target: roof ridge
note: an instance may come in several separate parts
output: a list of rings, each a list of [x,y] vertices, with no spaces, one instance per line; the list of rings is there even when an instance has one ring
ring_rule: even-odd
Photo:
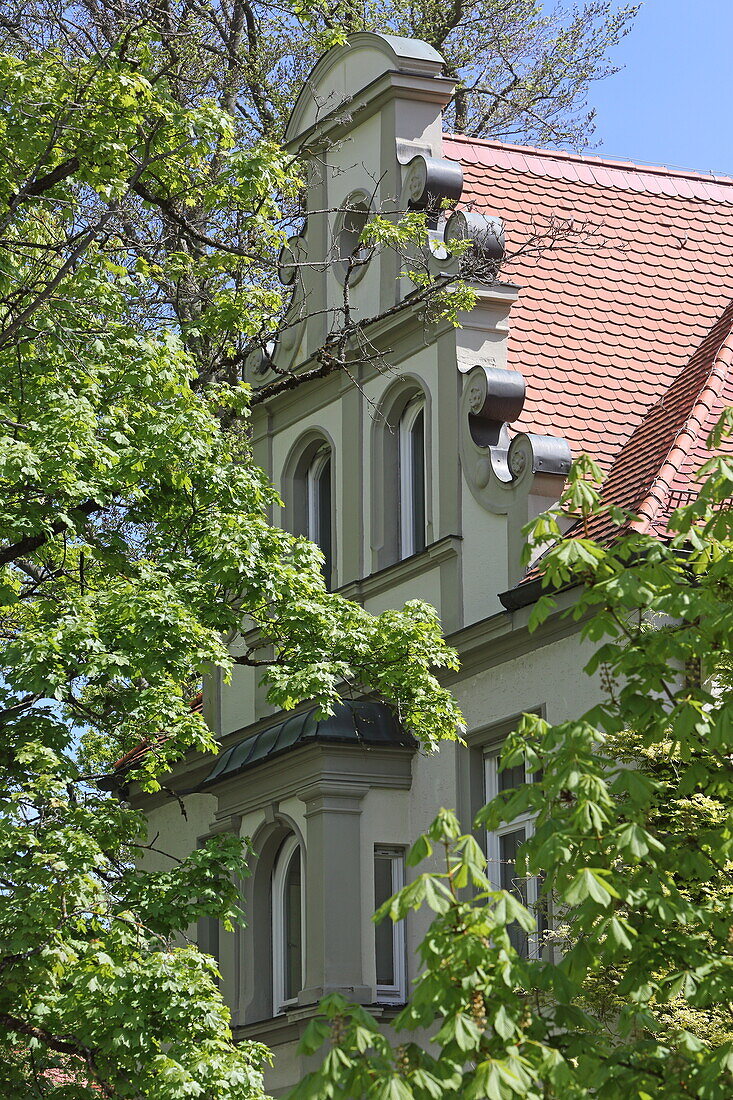
[[[733,300],[728,305],[676,378],[672,382],[658,404],[663,404],[665,397],[682,384],[689,367],[695,359],[705,354],[705,347],[719,326],[724,324],[725,330],[711,359],[710,366],[703,379],[697,396],[670,444],[644,498],[636,507],[639,518],[630,524],[634,529],[644,532],[648,530],[667,501],[675,478],[678,474],[683,462],[696,442],[717,399],[721,396],[728,372],[733,365]]]
[[[473,137],[458,133],[445,133],[442,137],[446,140],[513,152],[519,152],[550,159],[581,163],[619,171],[630,170],[645,174],[688,179],[733,186],[733,176],[690,169],[677,168],[610,157],[589,156],[565,151],[504,142],[489,139]]]

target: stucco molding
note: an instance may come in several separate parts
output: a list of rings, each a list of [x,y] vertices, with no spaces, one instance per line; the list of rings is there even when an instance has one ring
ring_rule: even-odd
[[[317,1004],[288,1009],[278,1016],[266,1018],[234,1027],[236,1041],[246,1038],[261,1042],[271,1048],[276,1048],[282,1044],[299,1041],[309,1023],[319,1012]],[[393,1007],[376,1004],[370,1006],[370,1012],[375,1018],[390,1021],[400,1012],[400,1006]]]
[[[316,784],[327,782],[348,784],[353,792],[357,787],[399,790],[409,790],[412,782],[411,763],[415,750],[406,748],[380,748],[346,745],[325,745],[316,743],[303,746],[253,769],[248,773],[224,781],[215,789],[220,801],[216,819],[236,812],[243,815],[275,799],[282,801],[289,797],[301,797],[301,793]]]
[[[458,651],[461,664],[458,672],[451,671],[441,674],[441,681],[447,685],[455,686],[491,668],[498,666],[579,633],[588,616],[577,620],[565,612],[577,601],[577,589],[555,595],[559,607],[532,633],[528,626],[530,607],[514,612],[502,611],[448,635],[446,641]]]
[[[296,101],[285,132],[285,146],[292,147],[307,142],[310,146],[332,137],[339,127],[352,124],[352,117],[363,112],[367,106],[379,109],[385,90],[398,87],[403,98],[408,98],[410,93],[416,98],[435,97],[442,105],[448,101],[456,82],[441,75],[445,60],[438,52],[422,41],[368,32],[356,32],[342,45],[331,49],[318,60],[305,82]],[[361,85],[355,93],[350,88],[339,95],[340,69],[358,74]]]
[[[348,781],[320,780],[300,791],[298,797],[305,805],[305,817],[309,818],[320,813],[359,815],[363,812],[362,803],[369,790],[368,784]]]
[[[346,597],[363,603],[387,591],[425,574],[445,562],[459,562],[462,538],[456,535],[449,535],[428,545],[422,552],[392,563],[361,579],[349,582],[339,589],[339,593]]]
[[[453,79],[442,76],[427,76],[386,71],[354,94],[346,94],[339,98],[333,89],[327,89],[325,95],[310,91],[315,109],[313,113],[314,119],[310,125],[306,124],[302,132],[285,143],[284,148],[293,154],[319,156],[331,146],[348,139],[354,128],[398,101],[413,103],[417,107],[427,103],[437,113],[449,102],[456,83]],[[427,144],[430,153],[442,146],[442,142],[434,139]]]
[[[236,836],[240,836],[242,821],[242,815],[234,813],[218,819],[202,834],[196,839],[200,845],[207,840],[219,835],[230,833]]]
[[[384,368],[380,362],[380,356],[388,356],[391,367],[395,368],[415,355],[420,349],[432,346],[447,332],[456,333],[451,323],[447,318],[426,321],[425,302],[412,300],[408,297],[402,301],[400,310],[387,316],[382,316],[364,325],[363,336],[377,352],[368,363],[364,363],[362,349],[354,347],[348,373],[337,371],[312,380],[305,386],[279,392],[267,398],[253,409],[252,432],[254,442],[263,442],[273,427],[266,414],[271,413],[276,416],[278,429],[297,424],[306,416],[330,405],[344,388],[353,385],[352,376],[358,376],[360,383],[364,383],[383,374]],[[316,366],[316,360],[307,354],[293,368],[296,374],[304,373]],[[256,388],[267,383],[273,376],[268,372],[267,377],[251,378],[252,385]]]

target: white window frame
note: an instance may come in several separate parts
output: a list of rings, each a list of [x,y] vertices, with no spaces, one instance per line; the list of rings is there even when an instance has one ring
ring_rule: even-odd
[[[376,984],[376,999],[378,1003],[404,1003],[406,999],[406,953],[405,920],[393,922],[390,917],[385,917],[384,921],[392,925],[392,945],[395,982],[391,985]],[[384,845],[376,845],[374,849],[374,866],[377,858],[389,859],[391,864],[391,896],[403,888],[405,881],[405,851],[401,848]],[[376,962],[376,933],[375,935],[375,964]]]
[[[534,834],[536,815],[528,811],[517,816],[510,822],[503,823],[495,830],[486,832],[486,839],[488,866],[488,877],[494,890],[501,890],[501,838],[523,829],[526,841]],[[502,749],[502,745],[488,750],[484,754],[484,772],[485,798],[488,803],[499,794],[499,765]],[[529,876],[524,880],[526,885],[527,908],[532,912],[539,926],[538,902],[540,897],[539,880],[538,876]],[[540,957],[541,947],[539,927],[535,931],[527,934],[528,947],[527,957],[531,959]],[[525,781],[531,783],[535,781],[535,775],[527,771],[525,766]]]
[[[318,545],[321,534],[320,515],[320,477],[327,463],[331,462],[331,450],[328,445],[324,445],[318,450],[309,463],[305,476],[307,505],[306,509],[307,523],[307,537]],[[333,467],[331,473],[331,494],[333,491]],[[329,499],[329,516],[331,511],[332,501]]]
[[[301,982],[305,979],[305,870],[303,849],[298,838],[293,834],[286,839],[279,851],[272,873],[272,962],[273,984],[273,1015],[277,1015],[297,1004],[297,997],[285,998],[285,938],[286,932],[285,909],[285,886],[287,873],[292,857],[297,849],[300,853],[301,891]]]
[[[415,535],[415,499],[416,473],[413,460],[412,433],[418,416],[423,413],[423,469],[421,473],[423,490],[424,508],[427,513],[427,476],[426,469],[427,419],[425,397],[421,394],[409,400],[399,420],[398,434],[400,515],[400,555],[403,560],[416,552]]]
[[[325,442],[318,449],[309,462],[305,472],[306,514],[306,537],[320,547],[324,553],[330,572],[326,577],[327,586],[331,586],[335,564],[334,559],[334,532],[333,509],[334,473],[332,448]],[[323,545],[323,533],[320,521],[321,492],[322,488],[320,480],[326,464],[331,465],[330,476],[330,490],[328,503],[329,543],[327,556]]]

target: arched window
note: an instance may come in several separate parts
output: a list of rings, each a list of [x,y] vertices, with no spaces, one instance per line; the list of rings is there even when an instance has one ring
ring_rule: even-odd
[[[371,462],[371,530],[372,570],[377,571],[424,551],[433,538],[433,518],[431,512],[431,400],[420,379],[405,376],[388,389],[379,404],[372,431]]]
[[[290,1005],[294,1004],[303,985],[304,963],[304,916],[303,870],[300,844],[295,836],[291,835],[283,843],[273,869],[272,882],[273,1001],[273,1013],[277,1014]]]
[[[324,433],[309,430],[305,438],[298,441],[292,449],[284,465],[281,477],[281,493],[286,506],[285,526],[295,534],[303,536],[318,545],[324,556],[323,572],[326,587],[330,589],[337,583],[337,546],[334,467],[334,454],[332,446],[324,437]]]
[[[400,558],[406,558],[425,549],[426,541],[425,531],[426,523],[425,498],[425,399],[420,395],[411,399],[400,416],[398,431],[399,499],[400,525]]]
[[[318,449],[309,462],[305,474],[306,507],[305,512],[307,537],[318,545],[324,556],[324,574],[327,586],[331,587],[332,569],[332,462],[330,449],[326,444]]]

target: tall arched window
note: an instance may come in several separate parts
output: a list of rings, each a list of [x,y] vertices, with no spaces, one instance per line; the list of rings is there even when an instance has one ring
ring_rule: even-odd
[[[331,587],[332,569],[332,463],[330,447],[323,445],[314,454],[307,467],[305,477],[306,503],[306,536],[318,545],[324,556],[324,574],[328,587]]]
[[[274,866],[272,880],[273,1002],[273,1013],[277,1014],[290,1005],[294,1004],[303,985],[304,963],[304,916],[303,870],[300,844],[295,836],[290,836],[283,843]]]
[[[371,461],[371,530],[372,570],[377,571],[422,552],[433,538],[433,518],[431,512],[431,398],[421,379],[405,376],[396,385],[389,387],[379,404],[372,431]]]
[[[423,395],[417,395],[407,404],[399,420],[398,437],[400,540],[400,557],[405,558],[423,550],[426,544],[425,529],[426,525],[425,502],[425,401]]]

